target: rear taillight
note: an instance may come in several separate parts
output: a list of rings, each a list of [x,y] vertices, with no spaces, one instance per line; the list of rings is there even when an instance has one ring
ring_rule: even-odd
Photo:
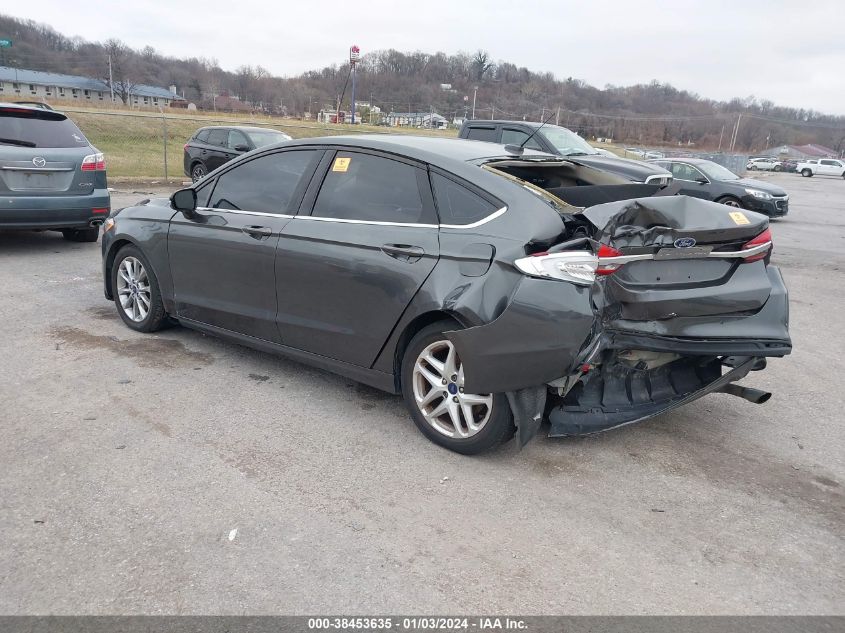
[[[81,164],[81,171],[105,171],[106,167],[103,153],[96,153],[84,157]]]
[[[752,262],[764,259],[766,257],[771,253],[773,246],[772,236],[769,227],[766,230],[742,246],[741,250],[751,250],[759,247],[768,246],[765,248],[760,248],[760,251],[748,256],[744,258],[744,262]]]
[[[183,148],[184,151],[187,151],[189,147],[189,144],[186,143]]]
[[[620,251],[610,246],[604,244],[600,244],[597,254],[599,261],[599,265],[596,271],[596,275],[610,275],[621,267],[622,264],[616,263],[608,263],[602,262],[603,259],[610,258],[619,257],[623,255]]]

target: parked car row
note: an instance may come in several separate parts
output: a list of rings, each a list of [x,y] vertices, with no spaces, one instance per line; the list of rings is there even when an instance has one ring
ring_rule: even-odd
[[[787,292],[778,270],[768,264],[773,245],[766,215],[786,214],[786,194],[695,161],[633,161],[601,155],[566,128],[509,122],[468,122],[461,135],[487,134],[487,141],[382,135],[291,140],[281,132],[261,128],[211,127],[200,129],[185,146],[185,170],[196,182],[167,199],[151,199],[125,209],[110,210],[104,157],[63,113],[30,106],[0,105],[0,199],[0,227],[61,230],[66,238],[95,242],[103,222],[102,259],[104,291],[128,328],[150,333],[174,322],[276,354],[290,356],[404,397],[414,423],[432,442],[464,454],[481,453],[515,436],[523,446],[548,419],[552,436],[585,435],[653,417],[717,390],[762,404],[771,394],[735,384],[751,372],[764,369],[767,358],[790,354]]]

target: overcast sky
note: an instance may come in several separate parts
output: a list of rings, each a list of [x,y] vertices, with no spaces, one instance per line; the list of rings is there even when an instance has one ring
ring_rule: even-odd
[[[719,100],[752,95],[784,105],[808,108],[835,114],[845,114],[845,0],[672,1],[628,0],[573,1],[531,0],[473,0],[425,2],[358,2],[346,1],[280,2],[252,0],[204,0],[198,3],[151,0],[128,2],[68,2],[64,0],[40,0],[0,10],[49,24],[62,33],[96,41],[116,36],[137,49],[149,44],[166,55],[215,57],[227,71],[244,64],[261,64],[277,75],[291,75],[345,60],[350,44],[358,44],[363,52],[391,48],[432,52],[489,51],[494,60],[505,60],[538,71],[550,71],[560,78],[575,77],[599,87],[647,82],[655,79]]]

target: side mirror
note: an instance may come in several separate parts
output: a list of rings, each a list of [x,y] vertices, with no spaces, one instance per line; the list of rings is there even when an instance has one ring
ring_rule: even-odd
[[[245,144],[239,144],[234,147],[235,152],[236,151],[241,152],[246,152],[250,150],[249,146]]]
[[[192,188],[186,188],[177,191],[171,195],[170,200],[172,208],[181,212],[189,219],[196,216],[197,200],[197,196],[196,191]]]
[[[702,177],[700,177],[695,180],[698,184],[709,184],[709,182],[706,178]]]

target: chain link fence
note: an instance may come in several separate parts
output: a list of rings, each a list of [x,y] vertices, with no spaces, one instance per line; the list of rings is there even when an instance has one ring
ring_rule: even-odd
[[[388,128],[365,125],[333,125],[276,117],[245,117],[236,115],[176,114],[170,111],[160,113],[103,111],[67,108],[61,110],[72,119],[96,148],[105,154],[109,178],[171,181],[180,182],[190,180],[183,171],[184,146],[199,128],[210,126],[252,126],[281,131],[295,138],[367,133],[386,134],[404,133],[443,136],[456,136],[454,129],[441,131],[403,127]]]

